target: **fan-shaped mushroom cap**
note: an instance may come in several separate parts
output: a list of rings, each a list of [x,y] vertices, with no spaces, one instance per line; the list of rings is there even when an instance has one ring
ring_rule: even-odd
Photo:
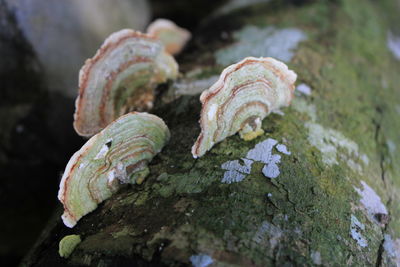
[[[292,71],[283,63],[272,58],[260,58],[248,57],[243,60],[224,69],[218,81],[212,86],[201,94],[200,99],[202,106],[200,122],[201,132],[196,142],[192,148],[192,153],[195,158],[204,155],[215,144],[234,134],[239,131],[242,138],[249,141],[263,133],[261,126],[262,120],[272,111],[289,104],[293,96],[294,85],[297,75]]]
[[[95,134],[121,115],[133,110],[140,111],[147,110],[153,106],[154,89],[158,84],[163,83],[170,79],[175,79],[178,74],[178,67],[173,57],[165,51],[163,45],[153,37],[127,29],[110,34],[94,57],[86,61],[79,74],[79,95],[76,101],[76,110],[74,116],[74,127],[78,134],[85,136],[91,136]]]
[[[61,181],[58,197],[64,206],[64,213],[62,217],[64,224],[72,228],[80,218],[95,209],[99,203],[108,198],[120,188],[121,184],[128,183],[141,183],[149,172],[147,165],[157,153],[159,153],[169,139],[170,135],[169,131],[163,120],[156,116],[146,113],[141,113],[133,112],[125,115],[110,124],[103,130],[88,140],[86,144],[77,152],[73,155],[67,165]]]
[[[169,20],[165,19],[157,19],[149,25],[147,29],[147,33],[151,35],[156,37],[164,44],[166,51],[174,55],[179,54],[191,37],[191,33],[187,30],[183,28],[179,27],[173,22]]]

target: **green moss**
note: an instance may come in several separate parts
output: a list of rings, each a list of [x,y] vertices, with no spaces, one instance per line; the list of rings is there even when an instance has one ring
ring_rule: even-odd
[[[132,236],[136,235],[134,231],[130,228],[132,227],[125,226],[127,227],[123,227],[121,230],[114,232],[111,233],[111,234],[113,238],[119,238],[125,236],[132,235]]]
[[[145,192],[141,192],[138,196],[139,197],[135,200],[134,204],[138,206],[145,204],[149,197],[148,194],[149,194],[146,190]]]
[[[186,194],[200,193],[208,186],[216,180],[214,175],[211,173],[208,175],[197,170],[194,170],[190,172],[185,174],[175,174],[166,176],[162,178],[161,183],[154,185],[154,189],[156,189],[159,194],[164,197],[168,197],[174,194],[179,194],[177,195]]]

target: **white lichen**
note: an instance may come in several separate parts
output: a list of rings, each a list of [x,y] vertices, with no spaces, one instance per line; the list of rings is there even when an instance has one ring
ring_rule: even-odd
[[[361,162],[365,165],[369,165],[369,160],[367,155],[363,154],[360,155],[358,145],[353,141],[344,136],[343,134],[336,130],[324,127],[316,122],[317,121],[316,110],[315,106],[307,103],[304,99],[297,98],[292,102],[292,107],[299,112],[307,114],[310,120],[304,124],[308,131],[308,139],[309,143],[320,151],[322,155],[322,160],[326,165],[331,166],[339,163],[339,159],[344,160],[352,170],[361,174],[363,169],[360,164]],[[338,149],[344,150],[344,153],[338,154]]]
[[[353,187],[356,191],[361,197],[360,201],[370,216],[370,218],[373,218],[375,222],[379,223],[376,219],[374,215],[377,214],[383,214],[388,215],[388,212],[385,206],[382,202],[381,199],[377,193],[367,184],[363,181],[361,181],[361,183],[363,187],[361,190],[361,188]]]
[[[246,158],[252,160],[260,162],[265,163],[265,165],[262,170],[264,176],[270,178],[274,178],[278,177],[280,173],[279,168],[277,164],[280,163],[281,156],[272,154],[272,149],[277,143],[275,139],[268,138],[268,139],[258,144],[251,150],[247,153]]]
[[[384,240],[383,247],[386,252],[388,255],[390,257],[394,258],[396,256],[396,252],[393,241],[390,235],[389,234],[385,234],[384,236]]]
[[[291,155],[291,153],[292,152],[288,151],[286,146],[282,144],[278,144],[276,147],[276,148],[278,151],[287,155]]]
[[[227,170],[224,174],[224,176],[221,182],[230,184],[235,182],[239,182],[243,180],[246,176],[245,174],[250,174],[251,170],[251,166],[253,162],[253,161],[246,159],[242,159],[245,165],[244,166],[240,164],[238,160],[228,161],[222,164],[221,167],[222,169]]]
[[[283,230],[282,230],[278,227],[266,221],[264,221],[258,229],[253,238],[251,239],[255,242],[260,245],[264,245],[267,241],[271,247],[271,249],[274,249],[278,244],[283,235]]]
[[[392,32],[388,32],[387,39],[387,45],[388,49],[392,52],[393,56],[398,60],[400,60],[400,36],[395,36]]]
[[[220,181],[223,183],[231,184],[232,183],[240,182],[245,179],[246,175],[241,173],[237,171],[226,171],[224,174],[223,179]]]
[[[368,243],[366,239],[362,236],[361,231],[364,231],[365,229],[365,225],[360,222],[354,215],[351,215],[351,219],[350,232],[351,237],[355,240],[360,247],[367,247],[368,245]]]
[[[277,29],[274,27],[259,28],[255,26],[250,25],[234,33],[234,38],[237,42],[230,46],[219,50],[215,54],[216,60],[218,64],[225,65],[231,64],[239,61],[244,58],[249,56],[260,57],[272,57],[288,63],[294,55],[294,51],[300,42],[306,40],[306,36],[304,32],[298,29],[294,28]]]
[[[310,254],[312,261],[313,259],[313,263],[316,265],[321,265],[322,263],[321,259],[321,255],[319,251],[314,251],[312,250],[311,252],[311,256]]]
[[[279,168],[277,164],[280,163],[281,156],[279,155],[272,155],[270,161],[263,167],[262,172],[264,175],[265,176],[269,178],[276,178],[279,176],[280,172]]]
[[[283,154],[290,155],[291,153],[284,144],[279,144],[276,140],[269,138],[262,142],[258,143],[253,149],[249,150],[245,158],[240,159],[244,162],[243,166],[238,160],[228,161],[222,164],[221,168],[225,170],[224,176],[221,182],[231,184],[229,183],[239,182],[243,180],[247,175],[251,173],[251,167],[253,162],[260,162],[265,164],[262,170],[262,172],[266,177],[271,178],[275,178],[279,176],[280,172],[278,164],[281,160],[281,156],[277,154],[272,154],[272,151],[275,145],[277,150]]]
[[[274,146],[278,143],[276,140],[269,138],[264,141],[259,143],[252,149],[247,153],[246,158],[249,159],[265,163],[269,163],[272,154],[272,150]]]
[[[400,266],[400,239],[398,238],[394,240],[393,239],[389,234],[385,234],[384,237],[384,242],[383,244],[384,252],[386,252],[387,256],[394,265],[395,266]],[[388,266],[393,266],[390,264],[388,264]]]
[[[317,123],[311,122],[306,122],[305,125],[309,132],[308,139],[309,143],[320,151],[322,155],[322,160],[326,165],[331,166],[338,163],[338,148],[342,149],[347,153],[340,155],[342,160],[347,161],[348,166],[352,169],[357,172],[361,172],[362,168],[351,158],[359,158],[358,145],[353,141],[347,138],[341,133],[333,129],[325,128],[321,125]]]
[[[360,158],[367,167],[369,164],[369,159],[367,155],[366,154],[362,154],[360,157]]]
[[[394,154],[395,152],[397,147],[395,143],[391,140],[387,140],[386,144],[387,144],[388,149],[391,154]]]
[[[349,158],[344,154],[341,154],[340,156],[342,160],[344,160],[351,169],[356,172],[361,173],[362,173],[362,168],[360,164],[356,163],[353,159]]]
[[[209,255],[205,254],[198,254],[196,255],[192,255],[190,258],[190,260],[193,266],[196,267],[206,267],[214,262],[214,261]]]
[[[295,92],[299,92],[308,96],[312,95],[311,94],[311,87],[304,83],[300,83],[302,84],[299,84],[296,88]]]
[[[301,113],[305,113],[310,119],[312,121],[316,121],[317,119],[316,110],[315,106],[311,104],[307,104],[307,102],[303,99],[299,98],[295,98],[294,100],[293,98],[292,104],[291,106],[297,111]]]
[[[238,171],[243,173],[248,174],[251,172],[251,166],[253,162],[253,161],[244,158],[241,160],[245,163],[242,166],[239,162],[239,160],[235,160],[226,162],[221,165],[221,168],[227,170],[233,170]]]

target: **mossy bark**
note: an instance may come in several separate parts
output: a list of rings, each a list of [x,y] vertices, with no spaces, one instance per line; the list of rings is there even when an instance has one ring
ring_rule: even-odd
[[[182,73],[191,73],[191,79],[199,79],[220,73],[223,67],[215,63],[214,52],[230,44],[232,33],[247,25],[254,25],[261,28],[272,25],[279,28],[295,27],[305,32],[308,38],[299,45],[293,58],[288,64],[298,75],[298,82],[308,84],[312,89],[312,96],[298,95],[291,106],[283,110],[285,115],[270,114],[263,122],[264,135],[247,143],[234,135],[218,144],[201,159],[193,159],[189,151],[200,130],[198,124],[200,105],[197,95],[171,98],[175,86],[168,86],[168,92],[161,96],[153,112],[165,120],[172,133],[171,143],[150,163],[151,174],[143,184],[125,188],[83,219],[72,230],[64,227],[59,217],[49,225],[33,251],[22,264],[35,266],[78,265],[114,266],[124,264],[181,266],[190,264],[196,254],[212,258],[212,266],[248,266],[295,265],[360,266],[371,265],[395,266],[398,255],[395,244],[400,237],[400,163],[396,155],[396,144],[400,144],[399,99],[400,65],[387,48],[387,34],[397,17],[386,14],[399,13],[395,1],[344,1],[313,1],[300,5],[293,5],[278,1],[246,8],[208,21],[195,35],[195,39],[180,59]],[[263,164],[255,163],[249,175],[243,181],[229,184],[221,183],[225,171],[220,167],[224,162],[243,158],[250,149],[270,137],[287,146],[292,154],[283,155],[279,164],[280,174],[276,179],[266,178],[261,171]],[[58,243],[66,234],[79,234],[83,240],[68,259],[62,259],[58,254]],[[378,195],[387,212],[378,212],[362,199],[363,194],[367,197]],[[368,195],[361,181],[371,187],[375,193]]]

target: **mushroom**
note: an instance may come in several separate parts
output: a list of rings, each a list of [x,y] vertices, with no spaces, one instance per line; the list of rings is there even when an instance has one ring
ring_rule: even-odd
[[[146,113],[133,112],[122,116],[87,141],[81,149],[72,156],[67,165],[61,180],[58,196],[64,207],[63,221],[66,226],[73,227],[81,217],[96,209],[97,205],[108,198],[124,184],[140,184],[149,173],[147,165],[169,140],[170,134],[167,126],[159,117]]]
[[[63,237],[61,241],[59,243],[59,254],[61,257],[68,258],[72,253],[76,247],[78,245],[81,243],[81,239],[79,235],[72,234],[74,235],[68,235]]]
[[[86,136],[94,135],[118,117],[130,111],[146,111],[153,106],[154,88],[170,79],[175,79],[178,74],[178,65],[172,56],[164,50],[164,46],[155,37],[128,29],[124,29],[112,34],[107,38],[94,57],[86,61],[79,74],[79,95],[76,101],[76,108],[74,116],[74,128],[79,135]]]
[[[157,19],[149,25],[147,29],[147,33],[157,38],[164,44],[166,51],[173,55],[179,54],[182,50],[191,37],[191,33],[187,30],[178,26],[173,22],[169,20],[165,19]]]
[[[238,132],[243,140],[251,140],[264,133],[261,127],[262,121],[270,112],[278,109],[283,106],[288,106],[293,97],[294,85],[297,75],[292,71],[283,63],[272,58],[261,58],[247,57],[238,63],[230,66],[224,69],[218,81],[207,90],[201,94],[200,99],[202,106],[200,120],[201,132],[192,148],[192,153],[195,158],[203,156],[213,145]]]

